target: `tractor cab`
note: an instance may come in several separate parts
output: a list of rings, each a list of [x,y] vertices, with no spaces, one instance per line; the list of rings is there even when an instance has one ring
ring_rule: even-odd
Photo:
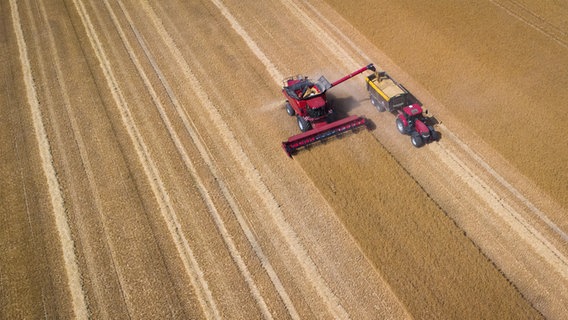
[[[419,120],[423,118],[423,111],[422,107],[418,104],[412,104],[405,107],[398,111],[399,114],[398,118],[400,118],[405,127],[410,128],[412,128],[417,120]]]
[[[414,120],[423,116],[423,108],[418,104],[412,104],[402,108],[402,110],[406,118],[410,123]]]
[[[415,117],[419,115],[422,115],[423,112],[423,108],[418,104],[412,104],[403,108],[404,113],[409,117]]]

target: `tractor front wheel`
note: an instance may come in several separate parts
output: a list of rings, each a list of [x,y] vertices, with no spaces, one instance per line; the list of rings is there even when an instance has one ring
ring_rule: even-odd
[[[292,107],[289,101],[286,101],[286,107],[285,105],[286,109],[286,110],[289,116],[293,116],[295,115],[295,111]]]
[[[297,121],[299,129],[303,132],[305,132],[311,129],[311,124],[302,117],[298,116],[297,117]]]
[[[423,146],[424,145],[424,141],[420,135],[419,133],[415,132],[411,135],[411,143],[412,143],[414,147],[419,148]]]
[[[397,118],[396,121],[396,125],[398,130],[401,134],[405,134],[407,133],[407,129],[404,124],[402,120],[399,118]]]

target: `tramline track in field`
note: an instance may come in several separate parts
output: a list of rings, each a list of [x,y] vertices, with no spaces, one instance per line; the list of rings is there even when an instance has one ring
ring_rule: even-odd
[[[65,211],[65,205],[58,178],[54,167],[50,144],[43,121],[43,117],[39,103],[38,97],[28,55],[28,50],[22,30],[19,13],[18,5],[15,0],[10,0],[10,6],[12,13],[13,25],[16,32],[16,37],[18,42],[21,64],[24,75],[24,80],[26,85],[27,101],[31,110],[35,133],[42,161],[42,168],[47,180],[51,202],[62,249],[69,290],[70,291],[74,315],[79,318],[86,318],[88,315],[88,310],[84,293],[80,277],[81,277],[78,265],[71,232]]]
[[[156,199],[159,204],[161,214],[167,226],[185,267],[185,270],[190,277],[196,290],[203,312],[209,317],[220,318],[220,313],[213,298],[193,251],[184,235],[176,212],[154,161],[135,122],[133,121],[131,112],[118,84],[96,31],[91,22],[89,15],[82,2],[73,1],[76,7],[89,36],[89,40],[103,69],[108,87],[115,88],[111,92],[124,124],[132,141],[139,158]]]
[[[264,300],[252,278],[248,269],[225,226],[223,221],[218,211],[198,173],[181,142],[166,113],[163,106],[139,63],[129,42],[125,35],[121,32],[121,28],[116,18],[112,8],[108,5],[108,1],[104,2],[112,17],[117,29],[121,33],[121,37],[128,49],[128,51],[137,68],[140,75],[143,79],[147,88],[151,93],[154,103],[159,110],[163,120],[182,157],[187,168],[191,172],[195,179],[202,197],[206,202],[210,212],[235,262],[238,266],[265,318],[272,318],[271,314]],[[177,112],[177,114],[183,121],[186,129],[199,149],[201,157],[205,160],[208,165],[210,170],[217,180],[219,184],[223,184],[217,172],[206,149],[202,143],[195,129],[195,125],[186,116],[172,88],[158,66],[155,59],[152,55],[128,13],[122,1],[118,1],[122,13],[126,18],[137,39],[138,43],[142,48],[147,58],[158,76]],[[252,246],[257,249],[257,254],[260,255],[261,259],[266,260],[251,232],[247,230],[248,226],[241,224]],[[223,194],[227,199],[236,215],[240,215],[239,209],[236,205],[234,200],[225,186],[220,186],[223,190]],[[287,306],[290,312],[298,317],[293,306],[290,302]],[[269,274],[276,275],[271,269],[270,263],[266,262],[266,267]],[[285,291],[281,291],[282,297],[285,302],[289,300]],[[277,276],[274,280],[276,286],[279,282]],[[238,221],[244,222],[242,218]]]
[[[534,12],[529,8],[518,1],[510,0],[489,0],[495,5],[506,11],[507,13],[545,35],[564,47],[568,49],[568,34],[567,30],[563,30],[554,24],[549,22],[543,17]]]

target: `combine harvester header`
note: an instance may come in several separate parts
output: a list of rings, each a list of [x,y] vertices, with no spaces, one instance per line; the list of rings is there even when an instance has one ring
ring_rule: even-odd
[[[283,150],[291,157],[298,149],[339,134],[346,131],[349,131],[367,124],[367,120],[359,116],[352,116],[335,121],[333,108],[329,105],[326,95],[327,90],[367,70],[375,71],[374,64],[370,64],[331,83],[322,75],[316,83],[301,75],[285,79],[282,92],[286,99],[286,111],[291,116],[296,116],[298,126],[303,133],[291,137],[286,141],[282,143]]]

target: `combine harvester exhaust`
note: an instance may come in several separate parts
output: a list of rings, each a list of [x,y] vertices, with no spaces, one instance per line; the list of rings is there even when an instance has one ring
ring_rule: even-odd
[[[286,111],[291,116],[296,116],[297,122],[302,133],[291,137],[286,141],[281,144],[287,155],[291,157],[299,149],[328,138],[366,125],[368,121],[364,118],[359,116],[352,116],[335,121],[335,114],[332,108],[327,101],[326,92],[329,89],[367,70],[375,71],[373,64],[370,64],[331,83],[322,75],[317,82],[313,82],[306,77],[300,75],[285,79],[282,92],[286,99]]]

